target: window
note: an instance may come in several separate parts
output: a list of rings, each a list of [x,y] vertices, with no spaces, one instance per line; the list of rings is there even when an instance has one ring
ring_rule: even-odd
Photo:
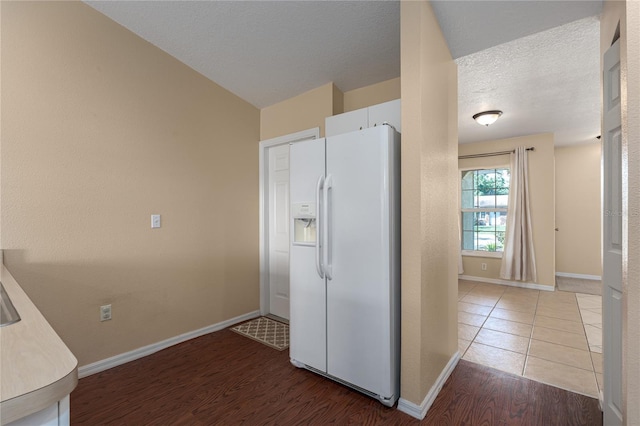
[[[506,168],[467,170],[461,171],[461,210],[462,250],[467,251],[490,252],[502,252],[504,247],[510,176],[510,171]]]

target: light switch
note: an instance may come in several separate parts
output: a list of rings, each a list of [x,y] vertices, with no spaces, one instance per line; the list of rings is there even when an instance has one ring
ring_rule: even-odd
[[[161,215],[157,214],[153,214],[152,216],[151,214],[151,228],[160,228],[161,226]]]

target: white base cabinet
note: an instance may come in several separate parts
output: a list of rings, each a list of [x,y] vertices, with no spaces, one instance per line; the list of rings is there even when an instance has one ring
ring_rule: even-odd
[[[42,410],[22,418],[6,424],[6,426],[70,426],[70,397],[68,394],[65,398]]]

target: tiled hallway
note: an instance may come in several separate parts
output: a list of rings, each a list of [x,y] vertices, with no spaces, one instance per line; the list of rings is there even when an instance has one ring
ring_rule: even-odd
[[[589,396],[597,398],[599,389],[602,385],[602,340],[601,297],[562,291],[549,292],[468,281],[459,279],[458,302],[459,351],[464,359]]]

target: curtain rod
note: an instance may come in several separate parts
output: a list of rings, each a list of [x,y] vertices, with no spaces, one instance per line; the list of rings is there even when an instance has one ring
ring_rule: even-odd
[[[464,159],[477,158],[504,155],[516,152],[514,151],[516,150],[511,150],[509,151],[504,151],[488,153],[473,154],[461,156],[458,157],[458,159]],[[530,147],[525,149],[528,151],[535,151],[535,147]]]

